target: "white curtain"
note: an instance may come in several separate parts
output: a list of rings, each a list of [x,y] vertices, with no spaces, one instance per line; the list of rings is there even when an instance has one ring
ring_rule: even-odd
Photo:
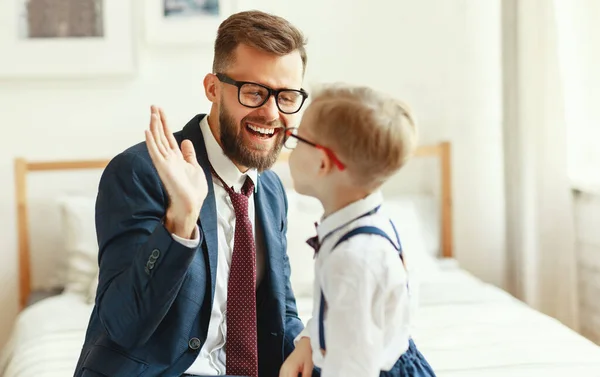
[[[573,217],[573,200],[567,164],[567,120],[565,110],[565,85],[561,71],[558,43],[561,30],[557,21],[556,4],[549,0],[503,1],[504,90],[505,110],[504,128],[506,189],[507,199],[507,235],[509,274],[508,285],[511,292],[534,308],[556,318],[575,330],[579,328],[575,237]]]
[[[579,189],[600,192],[600,149],[597,144],[600,139],[600,111],[597,107],[600,103],[600,0],[554,0],[556,8],[558,35],[558,46],[561,77],[564,85],[565,101],[565,113],[568,126],[568,169],[569,177],[575,187]]]

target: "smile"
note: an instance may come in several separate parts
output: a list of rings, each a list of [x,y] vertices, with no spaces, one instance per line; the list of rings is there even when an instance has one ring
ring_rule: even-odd
[[[256,125],[248,123],[246,123],[246,129],[253,135],[260,138],[264,139],[268,139],[272,137],[277,133],[279,132],[280,128],[270,128],[260,127]]]

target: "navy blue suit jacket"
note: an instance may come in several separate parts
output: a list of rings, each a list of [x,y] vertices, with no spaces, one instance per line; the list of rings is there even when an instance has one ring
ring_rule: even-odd
[[[161,222],[168,204],[167,194],[151,161],[145,143],[137,144],[113,158],[102,174],[96,205],[96,222],[99,251],[100,274],[96,300],[75,373],[76,377],[102,376],[121,377],[180,376],[195,360],[206,338],[214,295],[218,255],[216,205],[207,154],[199,123],[204,114],[195,116],[181,131],[174,134],[179,144],[185,139],[192,141],[199,161],[207,177],[209,192],[199,215],[200,245],[194,249],[187,248],[173,240]],[[259,175],[255,203],[258,218],[257,230],[263,230],[266,249],[265,276],[257,291],[257,307],[259,366],[260,377],[277,377],[283,361],[293,349],[293,340],[304,327],[298,316],[295,299],[291,288],[289,259],[286,252],[287,200],[283,186],[275,173],[266,170]]]

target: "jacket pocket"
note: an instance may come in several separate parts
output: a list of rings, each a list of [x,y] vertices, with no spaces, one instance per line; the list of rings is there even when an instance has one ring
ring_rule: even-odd
[[[94,345],[83,364],[83,376],[131,377],[136,377],[143,373],[148,368],[147,364],[139,360],[134,359],[120,352],[101,345]],[[95,373],[87,373],[89,371]]]

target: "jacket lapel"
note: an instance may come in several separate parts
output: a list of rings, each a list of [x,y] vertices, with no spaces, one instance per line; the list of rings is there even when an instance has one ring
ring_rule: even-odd
[[[193,143],[199,165],[203,168],[207,182],[208,188],[208,193],[200,212],[199,221],[199,226],[202,230],[204,239],[207,245],[207,258],[209,265],[211,280],[211,308],[213,303],[216,283],[216,275],[218,256],[217,217],[216,204],[211,171],[207,153],[203,137],[199,123],[206,114],[199,114],[189,121],[182,131],[183,140],[188,139]]]
[[[281,211],[275,199],[278,193],[274,192],[271,186],[262,184],[262,180],[259,174],[258,185],[255,195],[255,207],[263,230],[266,256],[273,294],[277,296],[285,296],[285,288],[283,252],[283,246],[280,231]],[[203,232],[204,239],[207,245],[207,259],[209,264],[211,279],[211,308],[213,303],[216,283],[216,274],[218,258],[217,213],[212,175],[205,145],[199,123],[206,114],[199,114],[189,121],[182,131],[182,139],[188,139],[193,143],[198,162],[204,171],[208,186],[208,193],[200,212],[199,225]]]

